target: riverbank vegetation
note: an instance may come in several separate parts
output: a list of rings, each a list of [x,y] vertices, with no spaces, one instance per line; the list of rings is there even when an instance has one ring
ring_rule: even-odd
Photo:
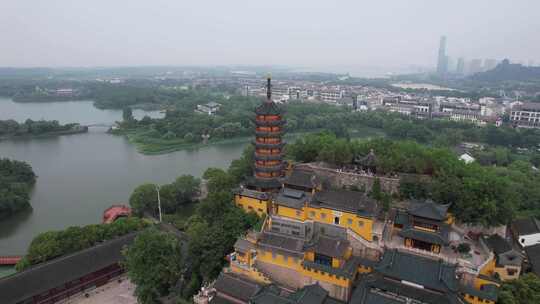
[[[89,128],[81,126],[77,123],[73,123],[62,125],[56,120],[49,121],[43,120],[36,121],[28,119],[23,123],[19,123],[14,120],[0,120],[0,139],[23,137],[34,137],[54,135],[61,135],[87,132]]]
[[[36,176],[30,165],[25,162],[7,159],[0,159],[0,218],[9,216],[17,212],[31,207],[30,204],[30,192],[36,180]]]
[[[33,239],[28,249],[27,253],[16,266],[16,271],[21,271],[33,265],[48,261],[57,257],[73,253],[96,245],[101,242],[136,231],[140,230],[147,226],[147,223],[140,219],[135,217],[121,218],[110,224],[101,224],[89,225],[81,227],[75,226],[59,231],[49,231],[40,234]]]
[[[471,124],[444,120],[421,120],[395,113],[390,113],[383,111],[353,112],[351,107],[293,101],[285,105],[286,130],[289,134],[311,132],[324,129],[329,130],[342,137],[350,137],[355,130],[371,130],[398,139],[407,139],[438,146],[454,146],[464,141],[476,142],[512,148],[536,148],[540,143],[540,131],[532,129],[518,129],[492,126],[482,127]],[[173,103],[168,103],[165,118],[154,119],[147,117],[136,121],[132,115],[125,115],[123,121],[114,133],[126,135],[130,141],[136,145],[141,152],[150,154],[163,153],[200,145],[204,143],[214,143],[243,140],[252,136],[254,127],[253,120],[253,109],[261,102],[259,98],[218,94],[196,89],[188,89]],[[195,111],[197,106],[211,101],[221,104],[215,115],[201,114]],[[354,136],[364,137],[357,132]],[[131,109],[125,108],[128,113]]]
[[[447,148],[425,146],[412,141],[394,141],[386,139],[375,139],[364,141],[340,139],[330,132],[314,135],[309,135],[289,146],[289,155],[297,161],[303,162],[322,161],[341,166],[351,165],[355,155],[364,156],[373,150],[376,156],[376,174],[386,175],[407,174],[402,177],[400,189],[401,198],[431,199],[442,204],[452,203],[451,209],[457,219],[463,222],[491,226],[506,224],[515,216],[521,214],[540,215],[540,175],[529,160],[517,159],[499,166],[484,166],[479,163],[466,164],[458,159],[457,154]]]

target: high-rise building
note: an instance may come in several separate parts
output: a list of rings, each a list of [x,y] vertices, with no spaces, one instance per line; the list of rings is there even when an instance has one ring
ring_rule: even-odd
[[[484,71],[486,71],[491,70],[495,68],[497,64],[497,60],[493,59],[485,59],[484,62],[484,68],[483,66]]]
[[[480,59],[474,59],[470,61],[470,62],[468,70],[468,74],[475,74],[481,72],[482,72],[482,60]]]
[[[448,70],[448,58],[446,52],[446,36],[442,36],[440,40],[439,50],[438,54],[437,73],[441,75],[446,74]]]
[[[462,57],[460,57],[457,62],[456,71],[457,74],[463,75],[465,71],[465,59]]]

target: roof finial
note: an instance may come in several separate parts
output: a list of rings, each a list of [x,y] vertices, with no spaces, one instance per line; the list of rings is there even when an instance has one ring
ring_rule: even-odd
[[[272,74],[268,73],[267,78],[267,102],[271,102],[272,100],[271,96],[272,94],[271,89],[272,91],[271,86],[271,75]]]

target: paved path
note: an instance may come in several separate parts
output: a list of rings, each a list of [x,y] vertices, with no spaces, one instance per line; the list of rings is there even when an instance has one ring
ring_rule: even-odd
[[[88,291],[89,297],[87,298],[83,295],[76,298],[73,298],[66,302],[66,304],[137,304],[137,300],[134,295],[134,291],[135,287],[127,278],[123,277],[120,284],[117,279],[107,284],[89,292]]]

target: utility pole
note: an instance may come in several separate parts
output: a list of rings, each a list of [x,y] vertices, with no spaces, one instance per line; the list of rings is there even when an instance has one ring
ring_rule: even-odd
[[[161,208],[160,195],[159,191],[160,189],[159,185],[155,185],[155,186],[157,193],[158,204],[159,216],[159,221],[161,224],[162,220],[162,213]]]

